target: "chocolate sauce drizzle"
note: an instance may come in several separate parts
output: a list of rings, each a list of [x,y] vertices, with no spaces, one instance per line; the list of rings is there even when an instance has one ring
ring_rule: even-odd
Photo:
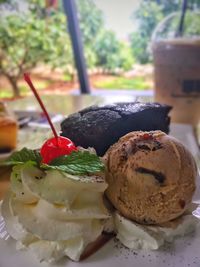
[[[96,252],[108,242],[115,236],[114,233],[102,233],[102,235],[97,238],[97,240],[91,243],[87,246],[85,250],[82,254],[80,258],[80,261],[82,261],[86,259],[90,256]]]
[[[142,167],[139,167],[135,169],[135,171],[143,174],[148,174],[153,175],[156,180],[161,184],[164,182],[166,177],[165,176],[165,175],[160,172],[155,172],[157,171],[147,169]]]

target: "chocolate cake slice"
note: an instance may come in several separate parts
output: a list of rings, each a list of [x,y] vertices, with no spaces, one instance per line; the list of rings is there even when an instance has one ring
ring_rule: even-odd
[[[132,131],[143,130],[141,131],[159,130],[168,133],[170,120],[168,114],[172,107],[166,105],[162,105],[158,103],[147,103],[133,102],[131,103],[119,103],[101,106],[94,105],[71,115],[61,123],[61,135],[70,138],[77,146],[81,146],[85,148],[91,147],[95,148],[96,152],[100,156],[104,155],[108,148],[117,141],[122,136]]]

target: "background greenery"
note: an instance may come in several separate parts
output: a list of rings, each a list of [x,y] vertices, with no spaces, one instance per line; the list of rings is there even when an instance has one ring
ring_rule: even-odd
[[[59,9],[52,12],[47,12],[44,5],[46,1],[40,0],[29,0],[29,11],[19,14],[13,13],[6,15],[0,17],[0,74],[6,77],[11,85],[15,96],[20,95],[19,81],[23,73],[29,71],[42,64],[46,64],[53,69],[58,68],[63,70],[64,75],[73,80],[76,72],[73,59],[73,55],[69,35],[67,31],[66,18],[60,5]],[[158,23],[165,17],[172,12],[181,10],[182,0],[142,0],[138,9],[133,15],[133,24],[137,19],[138,25],[137,30],[130,35],[130,42],[128,43],[119,40],[114,32],[106,29],[104,21],[104,15],[100,9],[99,10],[92,0],[80,0],[75,2],[77,2],[80,24],[84,45],[84,50],[88,69],[95,72],[114,74],[119,74],[132,69],[135,63],[145,64],[151,62],[151,54],[148,48],[150,43],[152,33]],[[186,16],[185,31],[188,34],[200,34],[200,16],[194,17]],[[104,86],[110,88],[114,86],[122,88],[125,86],[132,87],[145,88],[148,86],[144,83],[140,84],[140,77],[134,84],[121,77],[118,79],[114,79],[116,85],[110,85],[108,81]],[[189,0],[189,9],[197,11],[200,6],[200,0]],[[172,23],[171,27],[176,31],[179,16]],[[11,3],[11,1],[0,1],[0,5],[3,2]]]

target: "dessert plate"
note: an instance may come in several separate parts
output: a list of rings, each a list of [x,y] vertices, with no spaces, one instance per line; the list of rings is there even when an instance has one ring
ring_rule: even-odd
[[[15,246],[15,242],[6,234],[3,223],[0,217],[0,267],[13,267],[17,266],[24,267],[50,267],[62,267],[66,266],[71,267],[108,267],[106,266],[115,267],[130,267],[128,266],[142,267],[200,267],[200,255],[199,251],[200,245],[200,227],[193,233],[185,237],[179,238],[174,242],[166,245],[157,251],[148,251],[130,250],[126,248],[117,240],[113,239],[94,254],[87,259],[81,262],[73,262],[67,259],[65,259],[55,264],[39,263],[31,253],[26,251],[16,251]],[[183,125],[171,124],[171,134],[177,138],[189,148],[199,165],[199,149],[192,131],[192,127],[188,125]],[[200,204],[200,178],[198,175],[197,182],[197,189],[194,197],[194,201]],[[195,215],[200,217],[200,212],[198,208]]]
[[[122,246],[117,240],[113,239],[98,251],[87,259],[81,262],[73,262],[67,259],[65,259],[55,264],[39,263],[31,253],[26,251],[16,251],[15,246],[15,241],[10,238],[1,230],[2,234],[0,242],[0,267],[13,267],[17,266],[24,267],[51,267],[62,267],[66,266],[73,267],[108,267],[106,266],[115,267],[122,267],[120,266],[129,267],[129,266],[144,267],[200,267],[200,258],[199,254],[200,240],[200,229],[197,229],[197,231],[185,237],[177,239],[174,243],[166,245],[157,251],[144,251],[130,250]],[[1,227],[1,221],[0,223],[0,229]]]

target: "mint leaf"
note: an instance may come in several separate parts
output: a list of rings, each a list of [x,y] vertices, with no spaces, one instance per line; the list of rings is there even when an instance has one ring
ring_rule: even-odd
[[[35,150],[31,150],[26,148],[23,148],[22,150],[14,152],[9,158],[2,163],[2,165],[16,165],[23,164],[27,162],[33,163],[31,164],[39,165],[41,161],[41,156],[39,152]]]
[[[41,164],[41,156],[39,152],[35,150],[31,150],[26,148],[23,148],[22,150],[15,152],[5,161],[0,165],[20,165],[26,163],[28,163],[32,165],[36,165],[40,168],[47,170],[57,170],[68,173],[68,174],[77,175],[83,175],[91,173],[95,173],[100,172],[104,170],[104,165],[103,163],[98,156],[87,151],[79,151],[73,152],[69,155],[62,156],[54,159],[49,165],[47,164]]]
[[[74,175],[84,175],[84,174],[100,172],[104,170],[104,165],[103,163],[97,155],[89,153],[88,151],[76,151],[78,152],[73,152],[69,155],[62,156],[55,159],[49,164],[51,165],[43,164],[42,163],[41,168],[49,170],[52,169],[57,170],[68,173]]]

